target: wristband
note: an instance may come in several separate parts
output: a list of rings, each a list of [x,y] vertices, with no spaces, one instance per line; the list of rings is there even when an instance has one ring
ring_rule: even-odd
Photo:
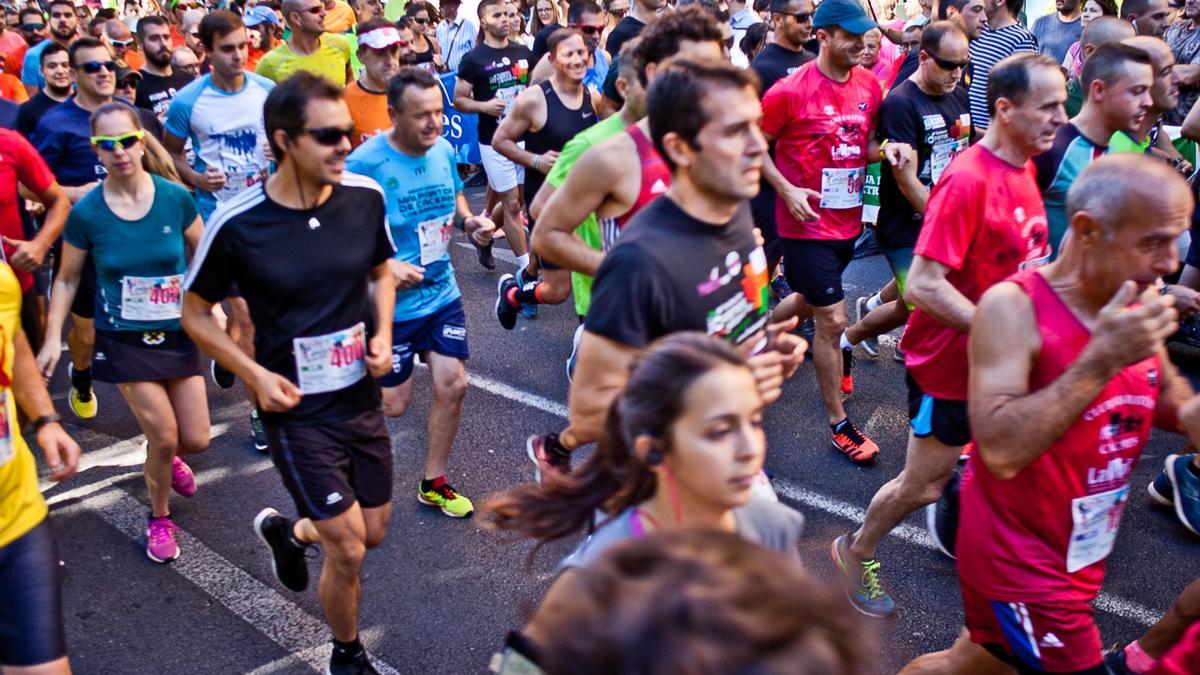
[[[881,160],[885,159],[884,149],[890,141],[889,139],[884,139],[886,140],[882,141],[879,147],[879,159]]]
[[[41,428],[52,423],[60,423],[62,419],[60,415],[53,413],[52,414],[44,415],[37,418],[32,421],[31,424],[35,432],[40,431]]]
[[[540,171],[539,164],[539,160],[541,159],[541,155],[534,155],[531,164],[531,168],[536,171]]]

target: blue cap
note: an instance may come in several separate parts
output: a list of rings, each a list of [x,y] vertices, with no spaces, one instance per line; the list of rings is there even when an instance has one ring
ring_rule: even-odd
[[[814,29],[836,26],[852,34],[861,35],[877,27],[876,23],[869,18],[861,5],[855,0],[823,0],[814,13],[812,25]]]
[[[246,10],[243,16],[243,22],[246,27],[252,27],[264,23],[269,23],[273,25],[278,25],[278,20],[276,15],[272,9],[266,6],[256,6]]]

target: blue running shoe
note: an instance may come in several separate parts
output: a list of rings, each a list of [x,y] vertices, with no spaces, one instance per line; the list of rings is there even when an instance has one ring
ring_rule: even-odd
[[[1168,456],[1165,462],[1165,469],[1172,484],[1175,509],[1182,524],[1195,534],[1200,535],[1200,478],[1192,466],[1193,456],[1172,454]]]
[[[1150,496],[1154,501],[1163,506],[1169,507],[1173,506],[1174,500],[1174,489],[1165,467],[1147,487],[1147,490]]]
[[[885,617],[894,613],[895,605],[893,599],[882,587],[879,575],[880,563],[874,559],[862,562],[856,567],[848,556],[848,535],[843,535],[835,539],[831,547],[831,554],[834,562],[844,577],[847,596],[854,608],[865,615],[876,617]]]

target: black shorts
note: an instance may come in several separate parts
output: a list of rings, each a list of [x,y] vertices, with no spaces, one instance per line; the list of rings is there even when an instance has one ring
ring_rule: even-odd
[[[161,381],[200,375],[202,371],[200,354],[197,348],[185,332],[181,331],[96,331],[92,371],[96,380],[113,384],[136,382]]]
[[[291,424],[277,425],[264,421],[271,457],[301,515],[314,520],[329,520],[348,510],[357,501],[363,509],[383,506],[391,501],[393,460],[391,444],[382,410],[376,408],[346,419],[309,425]]]
[[[791,288],[802,295],[808,304],[815,307],[828,307],[843,301],[845,297],[842,282],[842,275],[852,260],[856,238],[841,240],[815,240],[781,239],[786,280]]]
[[[55,537],[48,518],[27,533],[0,549],[0,665],[18,667],[48,663],[67,655],[62,599],[62,577]]]
[[[944,445],[952,447],[963,447],[971,441],[971,434],[966,401],[960,401],[937,399],[923,392],[911,375],[906,372],[906,382],[908,389],[908,404],[911,429],[916,438],[926,438],[931,436]]]

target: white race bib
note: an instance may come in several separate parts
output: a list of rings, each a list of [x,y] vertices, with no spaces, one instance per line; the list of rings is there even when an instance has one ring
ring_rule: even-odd
[[[1072,573],[1106,558],[1112,550],[1116,537],[1122,512],[1128,497],[1128,485],[1110,491],[1073,499],[1071,504],[1073,527],[1070,537],[1067,555],[1067,572]]]
[[[181,288],[183,275],[169,275],[158,277],[139,277],[127,276],[122,278],[121,289],[121,318],[130,321],[160,321],[180,318],[182,295]]]
[[[863,204],[863,189],[865,181],[865,167],[846,169],[822,168],[821,199],[820,204],[821,208],[836,209],[845,209],[857,207]]]
[[[365,354],[365,325],[361,321],[353,327],[322,336],[294,338],[293,345],[299,386],[304,394],[317,394],[340,390],[355,384],[366,375]]]
[[[11,422],[9,418],[7,405],[8,391],[0,391],[0,467],[12,460],[15,455],[13,441]]]
[[[249,187],[259,182],[259,174],[257,171],[250,173],[239,171],[227,171],[225,174],[225,183],[223,188],[217,191],[214,195],[218,202],[223,202],[235,197],[244,191]]]
[[[932,182],[935,184],[939,181],[942,174],[954,158],[968,147],[968,142],[964,139],[947,141],[933,146],[930,161],[930,166]]]
[[[424,266],[443,259],[446,255],[452,235],[452,221],[454,213],[441,216],[417,224],[418,234],[420,245],[420,264]]]

